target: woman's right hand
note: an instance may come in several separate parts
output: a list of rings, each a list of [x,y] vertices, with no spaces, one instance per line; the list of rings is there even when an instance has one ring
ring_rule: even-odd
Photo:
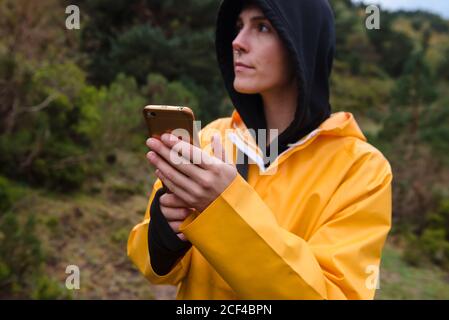
[[[188,206],[183,200],[173,193],[166,193],[161,195],[159,199],[160,207],[161,211],[172,229],[177,235],[181,240],[185,241],[187,240],[184,234],[179,231],[179,227],[182,223],[189,215],[193,209],[188,208]]]

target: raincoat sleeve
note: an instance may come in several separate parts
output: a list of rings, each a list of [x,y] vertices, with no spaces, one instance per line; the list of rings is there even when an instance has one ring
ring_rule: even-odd
[[[166,284],[177,285],[186,275],[190,265],[191,249],[191,245],[178,248],[177,252],[170,253],[161,241],[162,237],[160,234],[153,236],[148,232],[158,232],[153,228],[149,228],[150,224],[154,227],[154,221],[151,221],[153,215],[160,213],[155,210],[154,205],[159,203],[153,201],[156,195],[160,196],[163,187],[161,182],[158,178],[154,183],[153,187],[143,221],[135,226],[129,235],[127,247],[127,254],[143,275],[153,284]],[[156,264],[150,260],[152,256],[158,258],[159,272],[158,274],[153,267]],[[169,260],[176,256],[180,257],[173,262]],[[163,221],[159,221],[156,226],[160,226]],[[151,242],[154,247],[149,247]],[[166,219],[162,216],[158,218]]]
[[[370,299],[374,297],[376,284],[372,279],[380,263],[381,251],[391,224],[391,185],[392,175],[390,165],[382,154],[373,152],[355,161],[348,175],[335,191],[321,215],[327,218],[316,227],[315,231],[307,241],[283,228],[278,224],[274,215],[255,190],[239,174],[231,183],[210,205],[197,216],[191,214],[179,228],[229,285],[240,299]]]

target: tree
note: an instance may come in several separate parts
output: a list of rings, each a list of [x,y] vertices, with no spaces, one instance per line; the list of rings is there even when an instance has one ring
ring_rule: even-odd
[[[78,1],[85,9],[89,18],[82,35],[82,50],[90,56],[89,70],[89,80],[96,84],[110,84],[120,72],[135,78],[139,86],[145,85],[148,74],[162,74],[169,82],[176,81],[181,83],[197,97],[202,121],[207,122],[224,115],[223,100],[226,95],[215,56],[214,37],[215,19],[219,3],[215,0],[190,0],[186,1],[176,0],[167,1],[149,0],[116,1],[112,6],[109,1],[97,0],[88,2]]]
[[[393,203],[396,219],[404,223],[414,226],[416,233],[424,227],[426,219],[426,212],[435,205],[434,192],[435,184],[434,178],[442,171],[441,162],[445,155],[439,152],[437,146],[442,145],[431,141],[440,142],[442,134],[448,136],[446,125],[449,121],[447,109],[434,104],[437,95],[435,79],[425,59],[425,51],[427,47],[424,39],[422,47],[413,53],[406,62],[403,75],[399,78],[392,92],[392,100],[390,106],[390,111],[383,124],[383,128],[378,136],[384,141],[389,141],[388,157],[391,161],[394,169],[394,199]]]
[[[367,33],[372,44],[376,49],[381,58],[382,64],[384,68],[388,73],[390,75],[394,77],[398,77],[402,74],[405,62],[413,51],[414,45],[411,39],[405,34],[401,32],[394,31],[392,25],[396,16],[388,12],[382,12],[381,25],[381,30],[368,30]]]

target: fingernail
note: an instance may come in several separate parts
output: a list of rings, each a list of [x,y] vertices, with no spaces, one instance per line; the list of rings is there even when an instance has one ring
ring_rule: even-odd
[[[150,147],[154,147],[155,145],[155,139],[154,138],[150,138],[146,141],[148,141],[148,144]]]
[[[166,133],[162,135],[161,138],[163,142],[168,142],[169,138],[169,134]]]

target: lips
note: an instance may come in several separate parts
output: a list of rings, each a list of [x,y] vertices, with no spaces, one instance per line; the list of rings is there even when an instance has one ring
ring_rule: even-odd
[[[252,67],[241,62],[236,62],[234,65],[235,71],[243,71],[247,70],[254,69],[254,67]]]
[[[233,65],[236,67],[239,66],[249,68],[254,68],[250,66],[241,62],[237,62]]]

